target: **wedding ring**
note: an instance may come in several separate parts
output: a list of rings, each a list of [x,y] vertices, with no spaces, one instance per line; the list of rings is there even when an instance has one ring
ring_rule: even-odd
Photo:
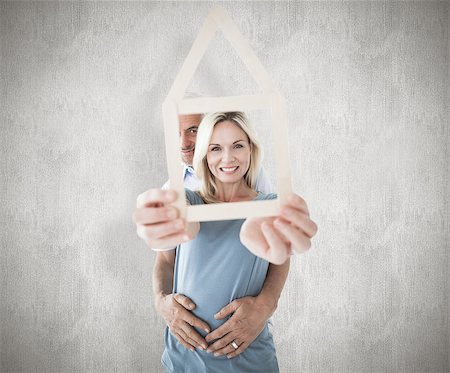
[[[234,348],[235,349],[237,350],[239,347],[234,340],[233,342],[232,340],[231,344]]]

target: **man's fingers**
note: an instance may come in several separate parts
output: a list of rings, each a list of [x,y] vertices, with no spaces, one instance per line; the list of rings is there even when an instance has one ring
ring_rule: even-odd
[[[230,342],[228,343],[222,348],[214,352],[214,356],[218,356],[227,355],[228,358],[228,355],[240,349],[238,348],[244,343],[237,338],[235,338],[228,341]],[[237,350],[233,345],[233,341],[238,347]]]
[[[176,219],[178,216],[178,211],[176,208],[169,206],[163,206],[161,207],[145,207],[137,208],[134,212],[132,218],[134,223],[139,225],[143,225],[152,224],[170,221]]]
[[[266,260],[277,265],[283,264],[290,255],[290,249],[280,236],[276,232],[272,226],[266,222],[261,224],[261,229],[266,240],[270,248],[267,251],[267,256]]]
[[[207,348],[207,344],[205,340],[194,328],[190,323],[198,324],[209,330],[208,326],[201,320],[195,317],[186,307],[195,306],[191,299],[182,294],[174,294],[172,297],[172,302],[170,306],[171,310],[170,314],[171,320],[166,320],[172,333],[179,336],[177,338],[182,342],[185,347],[191,349],[190,347],[197,348],[204,350]]]
[[[291,243],[291,249],[299,253],[306,251],[311,247],[311,243],[310,239],[304,232],[287,222],[282,219],[278,219],[274,221],[274,226],[280,231],[288,238]]]
[[[214,340],[222,338],[226,335],[231,331],[231,326],[229,320],[223,324],[212,332],[208,334],[205,338],[207,342],[210,342]]]
[[[199,344],[193,339],[189,336],[187,332],[183,329],[182,324],[183,326],[183,322],[178,322],[180,323],[176,323],[176,325],[172,325],[171,330],[175,330],[173,331],[178,334],[181,339],[187,344],[195,349],[195,348],[199,347]]]
[[[238,307],[238,303],[234,301],[230,303],[229,303],[213,316],[217,319],[219,320],[224,318],[230,314],[234,312],[235,312]]]
[[[247,342],[245,342],[240,345],[239,345],[238,349],[236,349],[230,353],[227,354],[227,356],[229,359],[233,358],[237,356],[246,350],[249,345],[249,343]]]
[[[183,322],[181,326],[182,332],[183,330],[185,340],[187,341],[196,347],[200,348],[200,349],[204,350],[208,347],[206,342],[201,335],[196,332],[192,326],[190,326],[187,322]]]
[[[232,324],[229,320],[223,324],[211,333],[207,335],[205,339],[209,342],[222,337],[231,331]],[[215,319],[223,319],[228,315],[234,312],[238,309],[240,304],[238,300],[234,300],[221,309],[219,312],[214,315]]]
[[[189,343],[184,340],[182,336],[178,333],[174,331],[171,331],[172,333],[181,344],[187,349],[193,352],[194,350],[195,352],[195,347]]]
[[[210,329],[207,323],[193,315],[194,314],[190,313],[186,321],[191,325],[203,330],[207,333],[211,332],[210,331]]]
[[[136,204],[138,208],[157,203],[171,203],[175,201],[177,196],[176,192],[173,190],[154,189],[150,189],[145,192],[141,194],[137,197],[137,202]]]
[[[207,323],[193,315],[191,312],[186,312],[182,317],[184,321],[191,325],[203,330],[207,333],[211,332],[209,326]],[[195,309],[196,305],[191,299],[182,294],[175,294],[174,299],[186,309],[191,310]]]
[[[174,295],[174,299],[185,308],[189,310],[193,310],[195,307],[194,301],[193,303],[192,300],[184,295],[179,293],[178,293]]]
[[[215,356],[219,356],[217,352],[223,349],[234,341],[234,337],[233,333],[229,333],[223,337],[219,339],[207,348],[207,352],[215,353],[214,354]],[[223,356],[223,353],[219,354]]]
[[[308,215],[288,206],[284,206],[281,212],[282,217],[292,223],[296,226],[303,230],[310,239],[317,233],[317,225],[310,219]]]

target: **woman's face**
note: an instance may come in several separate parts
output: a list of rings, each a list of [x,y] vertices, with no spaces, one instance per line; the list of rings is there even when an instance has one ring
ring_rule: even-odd
[[[246,133],[231,121],[225,121],[215,125],[211,139],[208,147],[207,158],[207,162],[209,169],[216,179],[224,183],[233,183],[239,181],[246,173],[250,164],[251,148]]]

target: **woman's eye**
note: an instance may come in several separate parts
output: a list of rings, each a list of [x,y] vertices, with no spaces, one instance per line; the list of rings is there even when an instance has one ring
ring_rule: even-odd
[[[243,145],[239,144],[237,144],[236,143],[235,148],[243,148]]]
[[[210,151],[217,151],[221,149],[218,147],[214,147],[210,149],[212,150]]]

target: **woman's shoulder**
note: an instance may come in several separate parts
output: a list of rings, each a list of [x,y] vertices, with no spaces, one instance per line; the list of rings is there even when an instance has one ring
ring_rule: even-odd
[[[191,190],[187,188],[185,188],[186,198],[189,202],[191,205],[195,205],[204,204],[204,202],[202,198],[200,197],[199,193]]]
[[[255,200],[268,200],[277,199],[278,197],[276,193],[266,193],[258,192],[258,194]]]

